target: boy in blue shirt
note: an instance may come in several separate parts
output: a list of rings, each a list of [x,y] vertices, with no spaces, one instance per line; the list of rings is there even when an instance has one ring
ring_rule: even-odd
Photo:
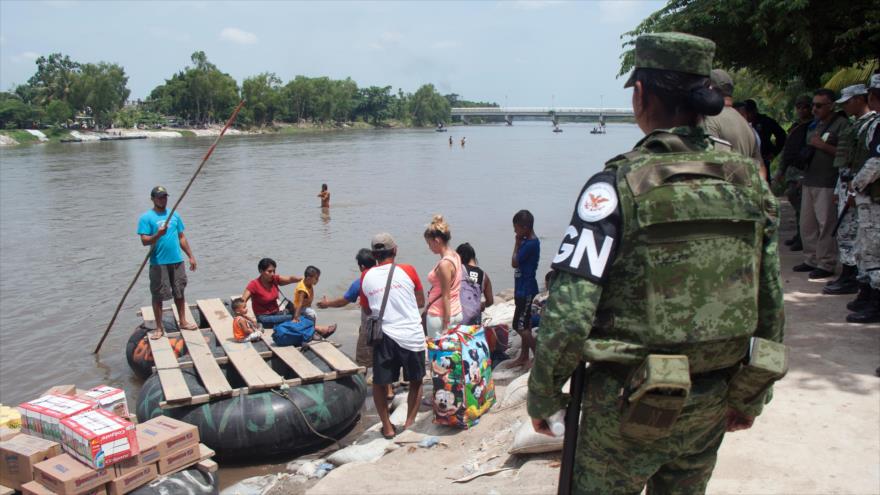
[[[184,233],[185,226],[180,216],[176,212],[168,222],[167,200],[169,195],[163,186],[157,186],[151,190],[151,199],[154,206],[140,217],[137,232],[144,246],[151,246],[149,275],[153,311],[155,316],[156,330],[150,333],[150,339],[158,339],[164,335],[162,316],[163,301],[173,298],[178,310],[181,330],[198,330],[197,324],[186,320],[184,291],[187,281],[181,250],[187,255],[191,271],[195,271],[197,264]]]
[[[529,358],[530,350],[535,350],[535,340],[531,332],[531,302],[534,296],[538,294],[536,275],[540,254],[540,242],[533,230],[534,222],[534,216],[527,210],[521,210],[513,216],[513,228],[515,232],[515,243],[511,260],[511,265],[515,270],[514,274],[515,280],[514,294],[515,308],[513,319],[513,329],[520,335],[522,344],[520,356],[514,360],[513,365],[528,368],[532,365]]]

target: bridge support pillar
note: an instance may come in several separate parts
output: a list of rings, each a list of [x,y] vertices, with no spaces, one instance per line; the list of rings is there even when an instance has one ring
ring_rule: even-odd
[[[461,118],[463,124],[465,125],[469,125],[469,123],[467,117],[468,116],[462,115]]]
[[[554,126],[558,126],[559,122],[559,116],[554,114],[552,117],[552,121]]]
[[[506,123],[508,126],[512,126],[513,124],[513,116],[511,115],[506,115],[505,118]]]

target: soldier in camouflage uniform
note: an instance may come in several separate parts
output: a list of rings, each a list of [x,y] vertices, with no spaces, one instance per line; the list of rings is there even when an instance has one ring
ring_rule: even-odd
[[[858,263],[860,283],[866,284],[856,299],[846,306],[855,312],[847,316],[847,321],[855,323],[880,323],[880,116],[869,124],[865,140],[866,144],[867,158],[863,165],[856,167],[851,187],[856,193],[855,202],[859,217],[859,223],[856,244],[856,259]],[[868,104],[872,110],[880,112],[880,74],[874,74],[871,79],[868,100]]]
[[[863,83],[843,88],[841,96],[836,102],[841,105],[850,119],[850,124],[840,136],[833,165],[840,172],[835,191],[837,196],[838,218],[837,243],[842,270],[839,277],[825,285],[822,293],[831,295],[852,294],[858,292],[857,271],[855,255],[855,243],[858,225],[857,213],[849,186],[856,164],[863,164],[867,157],[866,135],[869,125],[877,114],[869,109],[867,103],[867,89]]]
[[[647,483],[649,493],[704,493],[725,431],[749,428],[769,398],[771,381],[758,386],[734,387],[747,359],[764,353],[750,351],[749,342],[762,341],[751,348],[782,347],[784,315],[777,246],[778,203],[752,163],[698,127],[703,116],[718,114],[723,104],[708,82],[715,45],[709,40],[677,32],[641,35],[636,41],[635,69],[626,86],[633,86],[633,107],[637,122],[646,135],[632,151],[614,158],[585,184],[553,265],[555,273],[537,341],[537,351],[529,381],[528,410],[536,431],[549,434],[546,419],[566,406],[568,398],[559,390],[581,360],[590,362],[573,476],[574,493],[638,494]],[[777,353],[772,358],[781,369],[786,359]]]

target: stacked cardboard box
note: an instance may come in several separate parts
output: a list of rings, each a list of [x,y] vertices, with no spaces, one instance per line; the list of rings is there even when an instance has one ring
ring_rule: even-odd
[[[40,437],[48,440],[61,441],[61,431],[60,424],[63,419],[95,408],[95,403],[69,396],[58,394],[49,394],[35,400],[21,404],[18,408],[22,417],[22,433]]]
[[[138,441],[144,441],[148,452],[154,445],[158,460],[158,474],[166,474],[179,468],[199,461],[200,455],[198,446],[199,442],[198,430],[195,426],[169,417],[159,416],[141,424],[137,425]]]
[[[125,417],[129,416],[129,410],[126,395],[123,390],[105,385],[100,385],[76,396],[82,399],[91,401],[96,403],[98,408],[111,412],[121,417]]]
[[[97,409],[72,416],[61,421],[62,445],[64,450],[79,460],[96,469],[105,467],[138,454],[138,444],[136,438],[134,425],[113,413],[101,409]]]
[[[113,468],[93,469],[67,454],[63,454],[34,465],[34,480],[38,483],[52,492],[61,495],[79,495],[83,493],[89,493],[93,490],[103,488],[105,484],[113,479]]]
[[[56,442],[22,434],[0,443],[0,484],[15,489],[20,489],[23,484],[33,480],[33,468],[37,463],[61,454],[61,446]]]

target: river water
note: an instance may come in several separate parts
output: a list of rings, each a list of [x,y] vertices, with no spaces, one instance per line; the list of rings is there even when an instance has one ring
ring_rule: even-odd
[[[454,245],[468,240],[474,247],[480,264],[492,279],[496,291],[513,286],[513,270],[508,266],[514,239],[511,220],[517,209],[531,209],[542,244],[539,282],[557,248],[581,186],[608,159],[631,148],[642,134],[634,124],[611,124],[606,135],[590,135],[590,125],[566,124],[562,133],[552,133],[549,122],[516,122],[514,126],[479,126],[451,128],[447,134],[426,130],[375,130],[296,135],[226,136],[179,208],[199,269],[189,273],[187,300],[238,294],[256,274],[258,259],[274,257],[280,274],[299,274],[311,263],[322,270],[315,297],[339,297],[358,274],[353,255],[378,231],[388,231],[397,239],[400,261],[413,264],[424,279],[436,260],[421,236],[433,213],[444,213],[451,227]],[[135,233],[138,216],[151,207],[149,189],[160,183],[170,191],[169,207],[175,202],[213,138],[189,138],[70,144],[49,144],[0,150],[0,402],[13,405],[33,397],[52,385],[72,382],[82,387],[104,383],[125,388],[133,406],[141,384],[124,361],[125,342],[139,321],[136,311],[150,302],[146,272],[138,280],[98,357],[91,353],[145,253]],[[337,338],[352,356],[358,311],[351,309],[319,311],[320,323],[342,322]],[[316,196],[324,182],[332,193],[329,214],[322,212]],[[466,135],[466,147],[458,143]]]

